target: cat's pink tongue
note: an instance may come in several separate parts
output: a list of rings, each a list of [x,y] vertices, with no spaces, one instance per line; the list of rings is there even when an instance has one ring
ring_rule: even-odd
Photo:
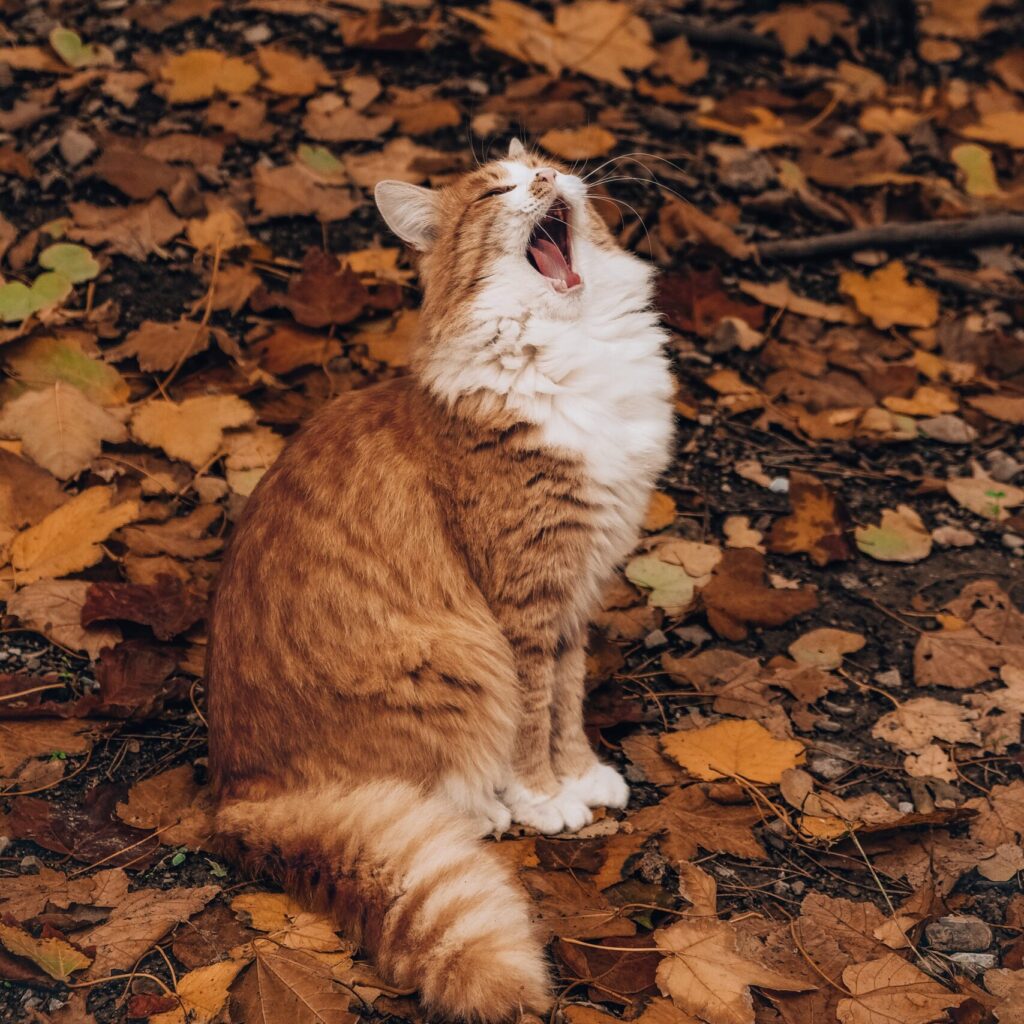
[[[581,283],[581,277],[569,267],[560,249],[551,241],[547,239],[541,239],[530,246],[530,251],[541,273],[556,283],[562,285],[561,290],[567,290]]]

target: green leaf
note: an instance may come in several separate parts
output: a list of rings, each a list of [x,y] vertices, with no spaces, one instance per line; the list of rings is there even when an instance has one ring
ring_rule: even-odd
[[[64,274],[54,271],[47,271],[36,278],[31,289],[34,313],[60,304],[70,295],[73,289],[72,283]]]
[[[59,381],[72,385],[97,404],[107,407],[124,404],[129,396],[129,388],[119,372],[112,366],[84,351],[80,342],[75,337],[42,335],[17,343],[7,349],[7,366],[15,378],[2,391],[7,398],[15,397],[26,389],[41,389]]]
[[[186,858],[185,853],[178,851],[171,859],[171,865],[175,867],[180,867],[185,862]]]
[[[663,608],[671,613],[678,613],[688,608],[694,598],[695,582],[682,567],[662,561],[652,556],[642,556],[632,560],[626,568],[626,576],[634,584],[650,591],[648,600],[650,605]]]
[[[38,261],[41,266],[48,270],[60,272],[74,284],[81,283],[95,278],[100,272],[100,266],[89,250],[82,246],[70,243],[55,243],[44,249],[40,254]]]
[[[57,27],[50,32],[49,39],[52,48],[67,65],[74,68],[83,68],[114,63],[113,53],[109,48],[101,45],[84,43],[79,34],[70,29]]]
[[[318,176],[326,179],[339,180],[344,178],[344,166],[326,147],[303,144],[298,147],[297,155],[300,161],[310,170]]]
[[[16,281],[6,283],[0,286],[0,321],[7,323],[23,321],[35,311],[31,289],[22,283]]]

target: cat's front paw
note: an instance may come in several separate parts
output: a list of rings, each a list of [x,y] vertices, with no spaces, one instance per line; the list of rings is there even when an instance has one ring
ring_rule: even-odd
[[[564,780],[562,794],[567,794],[581,801],[588,807],[605,807],[621,809],[627,805],[630,793],[627,783],[612,766],[601,763],[596,763],[580,777]]]
[[[551,796],[536,793],[514,782],[501,795],[510,812],[513,821],[528,826],[543,834],[549,835],[577,831],[592,821],[592,815],[586,804],[576,795],[564,789]]]

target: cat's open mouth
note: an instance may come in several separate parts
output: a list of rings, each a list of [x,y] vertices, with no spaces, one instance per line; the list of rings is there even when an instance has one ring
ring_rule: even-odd
[[[556,291],[566,292],[582,283],[582,279],[574,270],[572,264],[570,213],[568,204],[557,198],[534,230],[528,243],[526,257],[534,269],[550,280]]]

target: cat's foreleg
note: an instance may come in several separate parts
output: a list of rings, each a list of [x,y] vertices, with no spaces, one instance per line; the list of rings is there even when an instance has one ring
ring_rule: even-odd
[[[585,657],[583,642],[579,641],[566,647],[555,663],[551,712],[551,763],[563,793],[577,798],[590,807],[625,807],[629,798],[629,787],[615,768],[600,762],[593,751],[584,731]]]
[[[512,775],[502,793],[502,799],[508,807],[514,821],[527,825],[544,834],[577,831],[592,820],[591,812],[583,800],[574,794],[565,791],[553,771],[551,760],[552,705],[555,668],[555,658],[543,651],[530,648],[516,653],[520,685],[520,717],[512,760]]]

